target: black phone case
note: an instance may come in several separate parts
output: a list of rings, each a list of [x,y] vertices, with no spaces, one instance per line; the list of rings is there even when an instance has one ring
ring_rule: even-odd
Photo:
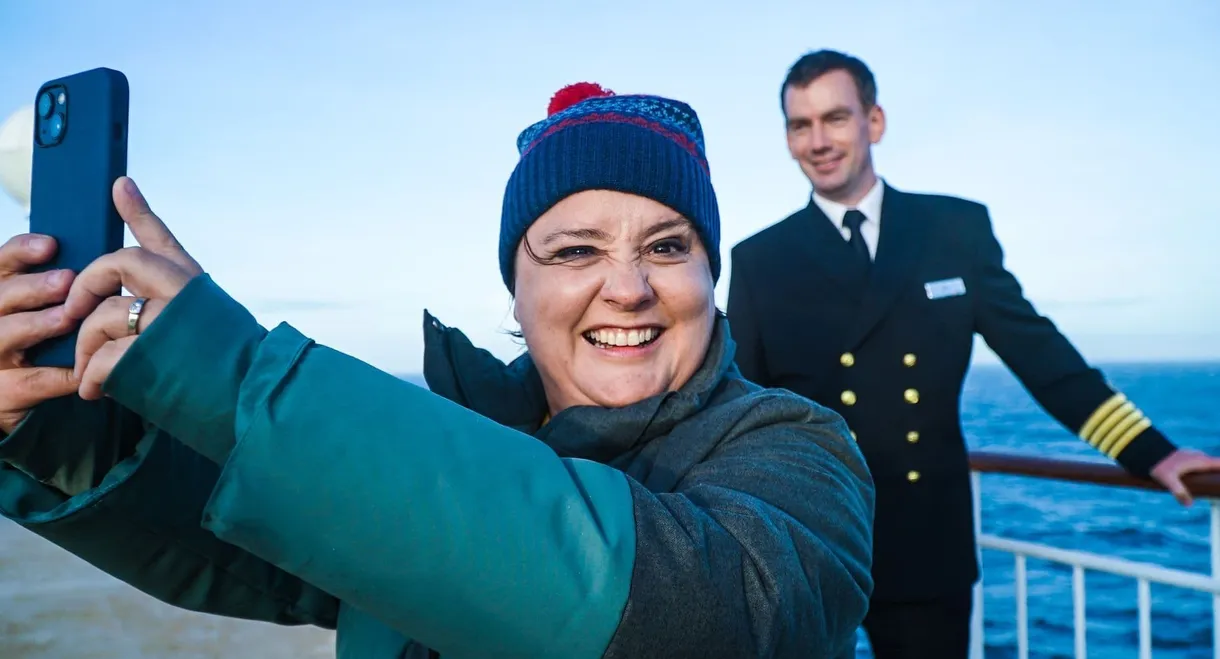
[[[57,240],[58,248],[54,258],[33,270],[69,269],[78,274],[99,256],[122,249],[124,242],[124,225],[113,203],[113,183],[126,174],[129,91],[127,79],[121,72],[105,68],[98,68],[47,82],[39,88],[37,95],[30,209],[30,232],[52,236]],[[73,367],[77,334],[74,329],[70,334],[48,340],[26,351],[27,360],[34,366]],[[66,111],[59,143],[47,146],[37,103],[45,90],[66,94]]]

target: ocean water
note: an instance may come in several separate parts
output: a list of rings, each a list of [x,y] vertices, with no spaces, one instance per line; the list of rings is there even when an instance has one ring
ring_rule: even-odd
[[[1133,489],[1069,483],[1024,477],[983,474],[981,494],[984,533],[1206,573],[1210,570],[1208,504],[1200,500],[1185,509],[1168,494]],[[963,423],[969,447],[1025,455],[1110,462],[1043,412],[1006,368],[991,365],[972,370],[963,395]],[[1102,369],[1113,385],[1131,397],[1176,444],[1220,455],[1220,364],[1103,365]],[[1040,658],[1074,657],[1071,568],[1030,558],[1026,564],[1030,656]],[[1114,659],[1138,656],[1137,585],[1133,579],[1086,571],[1087,650],[1091,659]],[[1212,658],[1212,609],[1210,595],[1155,584],[1151,585],[1153,654],[1158,659]],[[983,551],[986,658],[992,659],[1016,657],[1015,567],[1010,553]],[[858,657],[872,656],[862,643]]]
[[[0,657],[11,659],[159,658],[260,657],[333,658],[333,635],[322,630],[287,628],[180,611],[133,590],[7,521],[0,521]],[[1182,508],[1168,494],[984,474],[982,494],[983,532],[1203,572],[1209,570],[1207,505]],[[1104,461],[1093,450],[1048,418],[1004,368],[979,366],[969,376],[963,403],[964,423],[971,447],[1033,455]],[[1220,454],[1220,364],[1105,366],[1111,381],[1140,405],[1177,444]],[[1031,559],[1027,563],[1031,658],[1073,657],[1071,569]],[[1135,581],[1096,573],[1087,573],[1088,656],[1094,659],[1116,659],[1138,655]],[[1152,585],[1153,655],[1158,659],[1211,658],[1211,599],[1203,594]],[[1016,657],[1013,563],[1010,555],[984,551],[986,655],[989,659]],[[858,657],[871,657],[862,641]]]

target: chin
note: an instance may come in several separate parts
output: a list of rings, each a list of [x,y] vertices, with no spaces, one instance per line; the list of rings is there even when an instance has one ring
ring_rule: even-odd
[[[663,384],[655,382],[625,382],[620,378],[612,380],[599,382],[591,385],[586,390],[596,405],[612,408],[625,407],[665,392],[667,388]]]
[[[832,174],[823,176],[819,175],[814,175],[813,180],[814,186],[819,193],[825,195],[832,195],[843,190],[847,185],[847,178],[846,173],[841,170]]]

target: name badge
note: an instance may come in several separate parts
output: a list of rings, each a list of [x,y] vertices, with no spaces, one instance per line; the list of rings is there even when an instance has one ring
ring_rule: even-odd
[[[955,278],[940,280],[926,283],[924,287],[927,297],[932,300],[963,295],[967,292],[963,279],[960,277]]]

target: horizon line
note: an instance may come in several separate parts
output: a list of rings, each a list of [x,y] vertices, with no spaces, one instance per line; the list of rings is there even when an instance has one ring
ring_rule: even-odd
[[[1156,367],[1173,366],[1178,367],[1211,366],[1220,367],[1220,357],[1210,357],[1206,358],[1168,358],[1144,360],[1093,360],[1088,362],[1090,366],[1103,370],[1116,367]],[[996,359],[971,363],[969,368],[1001,368],[1005,370],[1011,370],[1007,365]],[[398,371],[393,373],[399,377],[416,377],[422,380],[423,376],[422,371]]]

